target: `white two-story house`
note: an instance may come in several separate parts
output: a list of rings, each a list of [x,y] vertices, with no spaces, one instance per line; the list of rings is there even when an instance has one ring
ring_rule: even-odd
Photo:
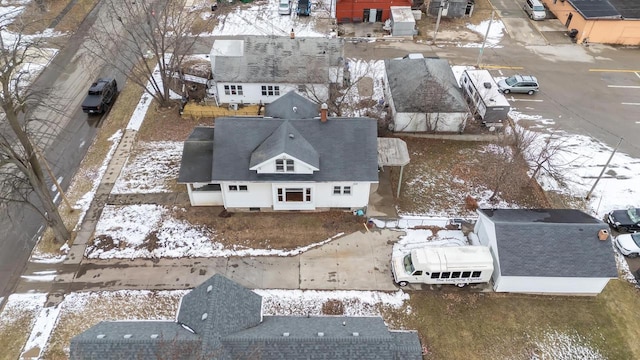
[[[197,127],[185,143],[178,182],[186,184],[192,206],[222,205],[230,211],[327,210],[333,209],[352,210],[365,208],[368,204],[372,184],[378,183],[377,136],[377,121],[369,118],[326,118],[326,110],[322,116],[311,119],[245,118],[216,118],[215,128]]]
[[[319,103],[326,102],[329,97],[329,84],[342,82],[344,65],[343,49],[341,39],[316,37],[312,38],[265,36],[245,36],[232,39],[215,39],[210,54],[213,79],[209,83],[209,93],[216,97],[218,104],[268,104],[290,91],[296,91]]]

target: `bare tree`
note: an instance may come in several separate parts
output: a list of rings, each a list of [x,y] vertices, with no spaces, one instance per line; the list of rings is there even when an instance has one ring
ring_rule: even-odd
[[[44,57],[40,52],[43,47],[42,40],[23,35],[23,31],[11,32],[6,28],[9,22],[4,16],[0,16],[0,31],[14,36],[8,40],[0,35],[0,109],[0,180],[0,202],[4,204],[17,203],[25,204],[41,215],[52,230],[58,244],[69,240],[70,234],[61,217],[48,186],[39,154],[38,147],[44,147],[52,141],[55,125],[38,115],[46,116],[58,111],[51,106],[45,104],[44,97],[45,91],[32,89],[29,85],[29,73],[25,68],[37,58]]]
[[[169,87],[182,63],[194,46],[199,37],[200,31],[213,21],[212,16],[204,20],[197,11],[185,8],[185,0],[158,2],[151,0],[125,1],[107,0],[104,6],[106,14],[98,19],[94,32],[90,34],[86,47],[89,53],[111,65],[126,76],[131,82],[141,87],[162,106],[169,106],[171,103]],[[155,61],[150,61],[151,57],[158,60],[159,75],[154,78]]]

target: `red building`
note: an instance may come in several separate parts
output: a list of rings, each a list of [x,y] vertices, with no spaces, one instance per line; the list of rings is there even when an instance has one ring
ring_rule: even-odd
[[[383,22],[390,18],[390,6],[412,6],[412,0],[336,0],[336,18],[339,23],[360,22]]]

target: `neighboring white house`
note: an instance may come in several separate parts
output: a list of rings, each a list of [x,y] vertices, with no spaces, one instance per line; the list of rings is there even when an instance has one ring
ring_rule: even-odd
[[[341,209],[346,210],[362,209],[368,205],[372,184],[378,183],[377,121],[369,118],[329,118],[323,117],[312,119],[242,118],[216,118],[215,128],[197,127],[185,142],[178,182],[186,184],[192,206],[222,205],[232,211],[315,210]]]
[[[418,59],[409,57],[398,59],[391,59],[385,60],[384,80],[385,84],[385,95],[393,117],[393,131],[398,132],[462,132],[470,115],[468,107],[456,82],[455,77],[447,60],[427,58]]]
[[[268,104],[290,91],[295,91],[321,102],[328,100],[330,83],[341,83],[344,66],[342,39],[315,37],[311,38],[264,36],[244,36],[233,39],[215,39],[210,54],[213,78],[209,83],[209,93],[216,97],[218,104]]]
[[[489,247],[494,259],[493,287],[496,292],[580,295],[598,295],[604,288],[610,279],[617,278],[617,269],[607,225],[601,221],[581,211],[572,209],[478,209],[479,218],[475,226],[474,233],[479,243]],[[600,233],[601,229],[607,232]]]

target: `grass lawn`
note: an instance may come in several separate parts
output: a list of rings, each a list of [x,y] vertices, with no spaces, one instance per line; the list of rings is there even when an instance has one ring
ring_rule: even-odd
[[[614,280],[608,285],[603,293],[596,297],[566,297],[484,293],[471,293],[462,289],[444,289],[440,291],[417,291],[411,293],[411,313],[387,314],[387,321],[394,326],[418,330],[423,344],[429,351],[425,359],[465,359],[469,360],[500,359],[620,359],[640,359],[640,347],[637,341],[640,331],[637,325],[640,319],[637,310],[640,305],[637,289],[623,281]],[[601,357],[589,357],[590,353],[603,355]]]

